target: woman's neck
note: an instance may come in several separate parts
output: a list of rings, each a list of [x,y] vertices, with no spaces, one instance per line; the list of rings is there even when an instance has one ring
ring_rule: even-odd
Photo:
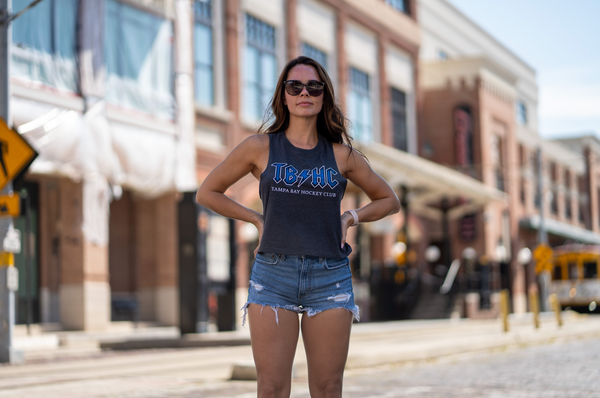
[[[317,116],[307,118],[290,115],[290,122],[286,132],[285,130],[286,138],[295,146],[304,149],[312,149],[318,144],[317,121]]]

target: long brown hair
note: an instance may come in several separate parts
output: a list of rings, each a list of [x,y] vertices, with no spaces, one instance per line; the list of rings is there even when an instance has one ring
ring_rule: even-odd
[[[284,92],[284,83],[290,70],[297,65],[306,65],[314,67],[320,78],[325,84],[324,91],[323,106],[317,117],[317,132],[328,141],[341,144],[345,143],[352,149],[352,138],[348,133],[348,128],[349,122],[343,113],[336,101],[333,85],[329,76],[323,66],[311,58],[304,56],[300,56],[287,63],[279,77],[275,91],[265,115],[264,120],[258,131],[261,133],[271,134],[286,130],[289,126],[290,116],[288,108],[284,104],[285,95]]]

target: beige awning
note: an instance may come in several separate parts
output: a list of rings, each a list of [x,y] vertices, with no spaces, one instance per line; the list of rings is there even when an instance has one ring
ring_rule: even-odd
[[[423,216],[437,220],[442,218],[442,213],[438,206],[442,199],[446,198],[451,201],[461,198],[466,202],[453,207],[448,213],[450,219],[455,219],[478,210],[490,203],[507,203],[508,195],[475,179],[457,171],[439,164],[397,149],[377,143],[372,143],[368,145],[358,144],[354,145],[366,155],[373,169],[379,174],[393,187],[406,186],[411,192],[409,201],[411,210]]]

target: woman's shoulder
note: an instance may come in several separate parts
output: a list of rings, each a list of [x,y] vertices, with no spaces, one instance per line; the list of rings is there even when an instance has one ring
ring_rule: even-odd
[[[262,150],[269,148],[269,136],[266,134],[254,134],[249,136],[240,143],[240,146],[247,150]]]
[[[356,150],[345,143],[337,143],[331,142],[335,154],[338,155],[344,155],[348,157],[355,155],[357,152]]]

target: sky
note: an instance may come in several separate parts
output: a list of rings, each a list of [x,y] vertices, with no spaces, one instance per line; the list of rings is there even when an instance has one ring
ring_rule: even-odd
[[[574,136],[592,132],[600,139],[600,0],[447,0],[514,53],[536,71],[539,91],[538,117],[540,134],[546,138]]]

